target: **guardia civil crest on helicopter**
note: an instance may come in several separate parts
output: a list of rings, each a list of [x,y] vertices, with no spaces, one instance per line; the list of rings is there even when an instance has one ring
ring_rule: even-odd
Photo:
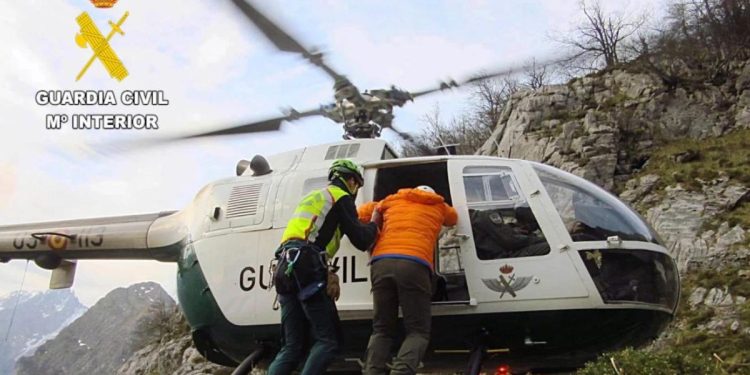
[[[482,282],[490,289],[501,294],[498,298],[502,299],[507,292],[511,297],[516,297],[516,293],[530,284],[534,276],[521,276],[517,277],[512,266],[505,264],[499,269],[500,273],[498,279],[482,279]]]

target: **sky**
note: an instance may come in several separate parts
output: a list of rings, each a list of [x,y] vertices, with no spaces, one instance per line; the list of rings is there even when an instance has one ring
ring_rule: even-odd
[[[283,125],[281,132],[186,141],[125,153],[100,153],[96,145],[182,135],[277,116],[285,106],[304,111],[332,101],[331,78],[295,55],[278,52],[228,0],[121,0],[111,9],[98,9],[85,0],[2,0],[0,66],[0,225],[146,213],[180,209],[188,205],[199,189],[212,181],[233,176],[237,160],[341,139],[341,126],[318,117]],[[327,63],[362,89],[397,87],[415,91],[432,87],[441,80],[466,78],[480,71],[490,71],[556,56],[562,47],[551,38],[568,32],[581,18],[577,0],[468,1],[325,0],[256,1],[257,7],[283,26],[304,45],[324,51]],[[101,261],[80,261],[73,290],[85,305],[90,306],[112,289],[144,281],[159,281],[171,295],[175,295],[176,264],[149,261]],[[130,73],[121,83],[111,78],[100,63],[94,62],[80,81],[74,79],[93,52],[77,47],[74,36],[80,30],[74,19],[86,10],[104,34],[109,32],[108,20],[116,22],[126,11],[130,14],[110,43]],[[117,96],[124,90],[163,90],[169,106],[56,106],[36,104],[35,95],[40,90],[113,90]],[[74,130],[65,125],[59,130],[44,129],[47,114],[91,114],[96,113],[157,114],[159,130]],[[438,105],[442,114],[453,115],[470,106],[470,89],[428,96],[397,110],[395,124],[404,131],[417,132],[423,125],[419,119]],[[31,263],[24,279],[26,261],[16,260],[0,266],[0,296],[22,288],[28,291],[45,290],[51,274]],[[601,1],[605,9],[618,12],[662,14],[663,4],[646,0],[618,1]],[[383,137],[394,144],[398,140],[387,132]]]

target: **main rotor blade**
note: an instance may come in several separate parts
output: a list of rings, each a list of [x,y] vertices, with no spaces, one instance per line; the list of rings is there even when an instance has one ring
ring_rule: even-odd
[[[422,96],[449,89],[463,86],[485,80],[501,76],[515,74],[523,71],[528,68],[528,64],[524,64],[492,72],[479,73],[459,82],[452,80],[440,82],[440,84],[436,87],[416,92],[411,93],[412,98],[416,98]],[[553,58],[535,63],[540,66],[547,66],[561,61],[561,58]]]
[[[416,141],[410,134],[401,131],[396,128],[392,125],[386,127],[394,132],[401,138],[405,141],[411,144],[415,147],[421,152],[423,156],[429,156],[433,155],[433,152],[428,146]]]
[[[231,0],[261,32],[281,51],[298,53],[313,64],[319,67],[335,80],[342,76],[336,72],[323,62],[322,53],[313,53],[309,51],[296,40],[252,5],[244,0]]]
[[[225,135],[255,133],[273,131],[279,130],[283,121],[293,121],[304,117],[308,117],[322,115],[323,111],[321,109],[317,109],[301,112],[291,109],[289,114],[278,117],[250,123],[222,129],[221,129],[179,137],[176,139],[188,139],[206,137]]]
[[[283,121],[293,121],[305,117],[320,115],[324,114],[323,109],[317,109],[301,112],[289,108],[288,113],[283,116],[231,127],[193,134],[178,136],[131,140],[124,140],[105,142],[93,145],[92,149],[97,153],[103,155],[112,155],[148,149],[153,147],[183,140],[216,136],[238,134],[266,132],[279,130]]]
[[[286,116],[284,116],[251,123],[218,130],[200,133],[180,137],[177,139],[188,139],[214,136],[235,134],[254,133],[273,131],[279,130],[282,122],[286,120]]]

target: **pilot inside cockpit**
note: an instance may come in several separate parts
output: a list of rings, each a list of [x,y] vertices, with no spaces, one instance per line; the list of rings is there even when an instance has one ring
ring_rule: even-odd
[[[489,209],[485,210],[475,209],[469,209],[470,218],[478,257],[483,260],[543,255],[549,253],[549,247],[530,208],[524,204],[520,204],[511,209]]]

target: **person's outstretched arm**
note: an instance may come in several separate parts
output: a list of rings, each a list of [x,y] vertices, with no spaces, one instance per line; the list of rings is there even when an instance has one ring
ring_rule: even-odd
[[[358,249],[364,251],[371,247],[376,238],[378,231],[376,223],[369,223],[369,216],[366,224],[361,222],[358,217],[357,210],[355,206],[353,198],[349,195],[345,195],[336,202],[333,209],[336,210],[340,220],[340,227],[344,235],[348,237],[351,243]]]
[[[456,225],[458,217],[457,216],[457,211],[452,207],[446,204],[444,204],[444,220],[443,225],[446,226],[452,226]]]

